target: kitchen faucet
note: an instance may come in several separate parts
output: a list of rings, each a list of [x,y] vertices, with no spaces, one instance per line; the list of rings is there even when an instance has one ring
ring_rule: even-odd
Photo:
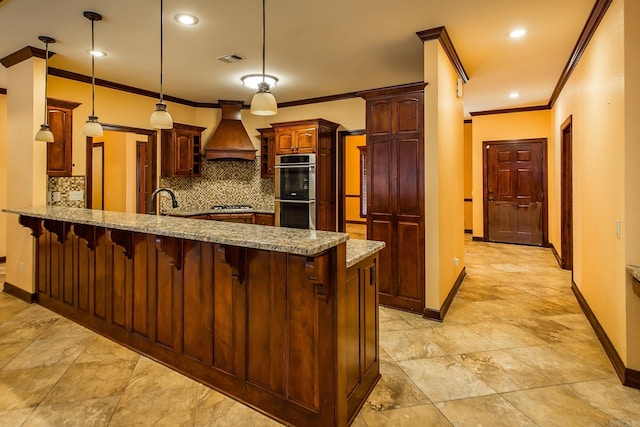
[[[171,197],[172,201],[172,205],[173,209],[178,207],[178,203],[174,193],[171,189],[162,187],[153,191],[153,192],[150,197],[148,213],[153,215],[154,213],[155,215],[154,203],[156,195],[161,192],[168,192]]]

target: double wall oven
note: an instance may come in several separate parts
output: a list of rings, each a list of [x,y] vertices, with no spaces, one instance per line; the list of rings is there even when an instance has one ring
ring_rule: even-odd
[[[316,154],[311,154],[276,155],[275,198],[275,218],[276,226],[308,229],[315,230],[316,220]]]

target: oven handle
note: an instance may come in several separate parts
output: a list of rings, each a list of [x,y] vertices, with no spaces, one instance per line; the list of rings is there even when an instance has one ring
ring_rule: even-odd
[[[286,203],[305,204],[315,204],[315,200],[295,200],[281,199],[277,198],[276,197],[275,202],[280,203]]]
[[[315,164],[302,163],[298,163],[296,164],[285,164],[275,165],[276,170],[277,169],[284,169],[299,168],[297,169],[304,168],[315,169]]]

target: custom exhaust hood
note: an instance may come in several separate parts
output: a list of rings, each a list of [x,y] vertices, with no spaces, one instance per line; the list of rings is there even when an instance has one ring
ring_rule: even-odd
[[[243,106],[243,101],[235,101],[219,100],[222,112],[222,118],[212,137],[207,142],[204,148],[205,156],[207,160],[255,160],[257,150],[253,145],[241,121],[241,110]]]

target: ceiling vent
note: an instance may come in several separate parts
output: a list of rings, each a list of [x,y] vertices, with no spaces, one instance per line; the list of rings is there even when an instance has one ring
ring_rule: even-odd
[[[226,63],[233,63],[244,59],[244,58],[234,53],[235,54],[229,54],[216,58],[219,60]]]

